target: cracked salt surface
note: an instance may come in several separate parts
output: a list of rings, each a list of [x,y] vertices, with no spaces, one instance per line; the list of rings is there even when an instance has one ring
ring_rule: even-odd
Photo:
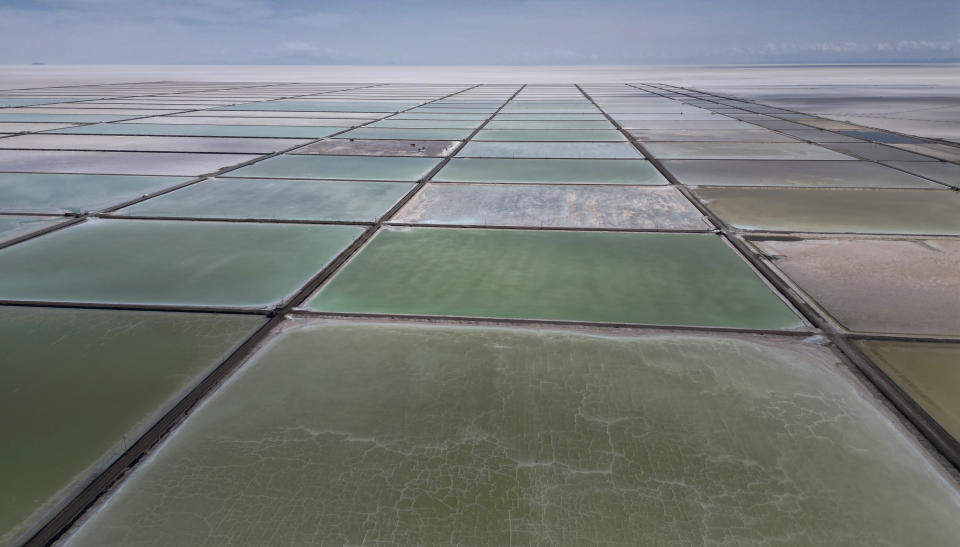
[[[41,519],[70,500],[74,493],[120,454],[265,321],[254,315],[219,315],[200,313],[157,312],[2,306],[0,312],[0,418],[3,439],[0,450],[0,545],[11,545]]]
[[[656,333],[613,337],[570,331],[294,320],[148,459],[65,543],[69,545],[366,545],[378,544],[557,545],[808,545],[955,545],[960,532],[958,492],[882,407],[838,366],[836,358],[823,346],[780,337]]]

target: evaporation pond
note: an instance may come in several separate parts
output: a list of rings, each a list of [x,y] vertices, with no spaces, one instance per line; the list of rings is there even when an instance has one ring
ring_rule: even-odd
[[[308,308],[322,311],[465,316],[757,328],[790,328],[802,325],[799,319],[716,234],[582,232],[428,228],[384,228],[310,302]]]
[[[46,213],[83,212],[107,207],[114,204],[118,205],[130,200],[189,181],[188,178],[145,176],[57,174],[9,173],[0,173],[0,212],[31,212]]]
[[[109,463],[145,431],[178,398],[266,321],[262,316],[244,315],[9,307],[0,307],[0,344],[5,352],[0,372],[0,427],[4,440],[0,445],[0,544],[10,544],[89,474]]]
[[[324,179],[417,181],[426,175],[441,160],[432,158],[412,157],[387,157],[319,155],[285,155],[267,159],[231,172],[229,176],[248,177]]]
[[[0,299],[31,301],[250,307],[262,308],[275,305],[295,292],[364,231],[359,226],[144,220],[95,219],[0,250]]]
[[[773,238],[755,241],[763,253],[775,259],[774,263],[843,325],[854,331],[930,335],[960,335],[960,247],[960,241],[946,238],[832,239],[813,238],[781,241]]]
[[[390,220],[400,223],[548,227],[638,229],[647,230],[709,230],[713,228],[699,212],[675,187],[658,187],[577,185],[451,184],[429,183]]]
[[[66,541],[67,546],[271,545],[450,544],[473,545],[729,545],[761,544],[954,546],[960,534],[960,502],[954,485],[870,393],[858,385],[826,347],[778,337],[646,333],[618,336],[541,329],[296,321],[263,349],[203,406]]]
[[[318,181],[312,180],[223,178],[205,181],[120,210],[118,214],[138,216],[293,220],[372,222],[381,216],[414,187],[415,183],[397,182],[336,181]]]
[[[436,175],[433,180],[455,182],[498,182],[564,184],[606,184],[665,185],[669,183],[655,167],[645,160],[591,159],[509,159],[487,158],[452,158]]]
[[[839,189],[799,188],[734,188],[702,187],[695,192],[724,221],[738,228],[752,230],[812,232],[904,234],[949,235],[960,234],[960,193],[947,190]]]

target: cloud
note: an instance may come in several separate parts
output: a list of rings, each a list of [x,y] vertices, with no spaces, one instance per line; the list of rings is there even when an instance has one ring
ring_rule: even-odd
[[[948,52],[952,51],[956,52],[960,47],[960,39],[951,41],[919,41],[905,40],[894,43],[878,43],[873,46],[875,50],[882,51],[898,51],[903,52],[926,51],[937,51]]]
[[[960,40],[943,40],[939,41],[921,40],[902,40],[894,42],[876,42],[832,41],[828,40],[808,43],[767,43],[749,46],[735,45],[728,48],[729,52],[736,56],[759,60],[778,61],[802,58],[810,62],[827,62],[838,59],[861,59],[866,60],[899,58],[905,61],[920,59],[925,60],[938,57],[953,57],[960,58]]]

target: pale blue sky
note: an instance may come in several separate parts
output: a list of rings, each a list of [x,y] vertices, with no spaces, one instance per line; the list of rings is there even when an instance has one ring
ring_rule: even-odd
[[[486,65],[819,63],[960,60],[960,0],[793,0],[689,0],[594,0],[433,1],[367,0],[328,2],[249,0],[35,0],[0,0],[0,63],[251,64],[325,64]]]

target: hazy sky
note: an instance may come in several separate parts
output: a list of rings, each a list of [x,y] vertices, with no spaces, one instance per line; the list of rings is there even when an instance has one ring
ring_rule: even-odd
[[[960,0],[645,0],[477,1],[347,0],[336,2],[294,0],[0,0],[0,64],[42,63],[361,64],[448,65],[497,64],[714,64],[924,61],[960,59]]]

